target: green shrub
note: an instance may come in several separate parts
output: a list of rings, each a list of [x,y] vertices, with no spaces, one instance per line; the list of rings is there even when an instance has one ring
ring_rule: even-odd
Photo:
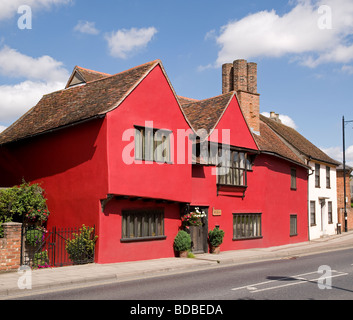
[[[189,234],[186,231],[180,230],[176,236],[174,240],[174,247],[175,251],[187,251],[191,249],[191,238]]]
[[[94,256],[94,252],[96,240],[97,240],[98,236],[94,236],[93,231],[94,233],[94,228],[87,227],[84,225],[79,229],[80,233],[78,234],[74,234],[74,239],[66,241],[66,250],[69,256],[70,260],[74,262],[74,264],[81,264],[86,263],[92,260]]]
[[[44,232],[41,228],[37,228],[36,227],[32,228],[29,228],[26,232],[26,241],[29,245],[34,246],[35,246],[42,243],[43,236]]]
[[[46,250],[44,251],[35,253],[34,256],[33,263],[33,267],[36,268],[46,268],[50,267],[49,262],[48,252]]]
[[[32,222],[40,221],[42,223],[48,219],[49,215],[49,211],[47,210],[46,199],[44,196],[44,190],[37,184],[29,184],[24,181],[20,186],[16,186],[0,190],[0,237],[3,237],[3,232],[2,223],[16,221],[21,222],[24,217],[27,221]]]
[[[213,228],[215,229],[209,231],[209,242],[211,246],[216,247],[217,247],[222,244],[224,235],[224,231],[220,229],[217,227]]]

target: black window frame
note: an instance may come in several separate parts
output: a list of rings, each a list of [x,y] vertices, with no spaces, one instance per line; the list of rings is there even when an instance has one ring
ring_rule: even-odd
[[[229,156],[223,157],[223,160],[217,167],[218,172],[217,177],[217,184],[221,186],[247,187],[247,180],[248,162],[249,164],[248,157],[248,153],[234,149],[230,149],[224,152],[231,152]],[[221,153],[225,151],[221,149],[218,150],[218,155],[221,159],[222,156]],[[224,157],[226,159],[224,162]]]
[[[297,236],[298,234],[297,228],[298,224],[298,219],[297,214],[291,214],[290,217],[290,234],[291,238],[293,236]]]
[[[327,208],[328,212],[327,210],[328,214],[328,224],[333,224],[333,205],[332,201],[328,201],[328,210]]]
[[[135,160],[146,161],[150,161],[162,163],[172,163],[171,158],[171,140],[172,130],[152,128],[134,125],[135,133]],[[158,158],[158,155],[156,155],[156,151],[160,144],[164,143],[166,139],[167,141],[166,143],[168,148],[167,155],[162,154],[161,156],[162,160]],[[137,133],[138,131],[141,135],[141,150],[138,152],[137,142],[138,138]],[[162,142],[156,139],[156,133],[162,133],[162,139],[165,138]],[[149,152],[146,152],[146,148],[147,144],[150,148]],[[163,148],[163,152],[166,150]]]
[[[138,209],[126,209],[122,210],[121,237],[121,242],[141,241],[148,240],[155,240],[166,239],[164,222],[165,218],[164,212],[164,208],[140,208]],[[138,224],[139,220],[141,223],[139,228]]]
[[[297,171],[296,168],[291,168],[291,190],[297,190],[297,173],[296,175]]]
[[[310,201],[310,226],[316,226],[316,201]]]
[[[330,176],[331,168],[328,166],[326,166],[326,188],[329,189],[331,188],[331,181]]]
[[[233,240],[247,240],[258,239],[262,238],[262,213],[233,213]],[[256,221],[259,225],[255,227]]]
[[[321,168],[320,164],[316,163],[315,164],[315,186],[316,188],[320,188],[320,166]]]

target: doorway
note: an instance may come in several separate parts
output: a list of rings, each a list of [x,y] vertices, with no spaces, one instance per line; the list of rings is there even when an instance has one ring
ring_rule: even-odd
[[[201,223],[203,223],[199,226],[189,226],[189,229],[192,242],[192,247],[191,249],[192,253],[196,254],[207,253],[208,251],[208,207],[198,207],[194,206],[196,207],[190,207],[190,211],[193,212],[197,207],[200,212],[202,212],[203,216],[201,219]]]

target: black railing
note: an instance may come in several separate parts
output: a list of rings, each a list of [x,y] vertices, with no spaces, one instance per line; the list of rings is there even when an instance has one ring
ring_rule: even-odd
[[[77,227],[69,228],[58,228],[54,227],[50,230],[45,232],[37,229],[33,226],[23,226],[22,233],[22,246],[21,265],[27,265],[35,268],[56,267],[77,264],[84,264],[94,262],[94,241],[87,241],[80,241],[81,228]],[[89,236],[91,240],[95,240],[95,229],[93,226]]]

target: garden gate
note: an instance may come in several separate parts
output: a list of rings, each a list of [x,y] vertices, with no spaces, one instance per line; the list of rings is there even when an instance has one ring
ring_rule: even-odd
[[[68,253],[66,248],[68,241],[75,239],[80,232],[81,231],[79,227],[67,228],[58,228],[54,227],[50,230],[43,232],[39,231],[31,226],[22,226],[21,257],[21,265],[27,265],[34,268],[55,267],[77,264],[84,264],[94,262],[94,246],[89,248],[84,245],[84,241],[81,241],[74,245],[75,254],[70,256]],[[95,227],[93,227],[90,235],[91,239],[95,239]]]

